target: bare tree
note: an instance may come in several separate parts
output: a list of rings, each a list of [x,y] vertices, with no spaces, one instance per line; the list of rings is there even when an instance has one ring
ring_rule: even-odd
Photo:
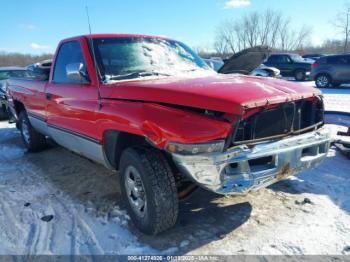
[[[340,34],[342,34],[344,43],[343,45],[343,49],[344,53],[347,52],[350,33],[350,6],[349,2],[346,2],[342,11],[338,13],[334,20],[333,24]]]
[[[304,26],[298,30],[293,30],[292,27],[291,20],[287,18],[284,18],[281,12],[271,10],[267,10],[262,12],[254,12],[244,16],[242,19],[234,21],[228,21],[221,23],[217,29],[215,41],[215,48],[217,52],[228,51],[234,53],[243,49],[259,45],[263,45],[284,50],[291,50],[299,48],[306,44],[311,32],[311,28]]]
[[[217,29],[215,43],[214,49],[215,48],[217,52],[222,52],[220,51],[235,53],[236,49],[236,34],[233,21],[226,21],[221,23]]]
[[[274,12],[273,11],[269,9],[265,11],[260,20],[258,32],[259,34],[259,39],[261,44],[263,45],[267,45],[271,46],[274,43],[279,26],[279,21],[281,17],[280,13]]]
[[[33,63],[41,61],[52,58],[52,54],[33,55],[29,54],[14,53],[0,52],[0,66],[24,66]]]

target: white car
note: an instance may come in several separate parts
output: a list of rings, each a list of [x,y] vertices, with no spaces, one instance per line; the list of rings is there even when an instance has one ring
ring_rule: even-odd
[[[250,73],[250,75],[256,76],[271,77],[280,77],[280,70],[276,68],[272,67],[269,67],[263,64],[262,64],[255,69],[255,70]]]

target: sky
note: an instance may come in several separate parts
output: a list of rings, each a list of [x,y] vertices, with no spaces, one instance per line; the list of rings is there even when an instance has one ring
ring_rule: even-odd
[[[341,0],[210,0],[32,0],[28,1],[22,0],[0,0],[0,51],[37,54],[46,53],[53,53],[59,41],[65,38],[88,33],[88,26],[85,6],[88,6],[90,15],[91,25],[93,33],[135,33],[166,36],[183,42],[192,47],[212,48],[216,29],[221,22],[230,19],[239,19],[245,14],[255,11],[270,9],[281,11],[286,17],[290,17],[293,25],[297,28],[305,24],[313,29],[312,43],[316,45],[329,38],[340,38],[332,26],[332,21],[342,9],[345,2]]]

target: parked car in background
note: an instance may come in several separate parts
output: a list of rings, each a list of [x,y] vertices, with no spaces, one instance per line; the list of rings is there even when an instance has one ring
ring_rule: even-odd
[[[304,58],[297,54],[291,54],[285,53],[287,54],[273,54],[263,63],[267,66],[277,67],[280,71],[282,76],[289,77],[293,77],[298,81],[304,81],[309,77],[313,61],[308,61],[304,59]]]
[[[6,83],[0,83],[0,120],[6,119],[8,116],[7,104],[7,100],[5,88]]]
[[[17,120],[24,146],[30,151],[38,151],[45,148],[47,136],[59,144],[108,168],[119,171],[121,194],[132,220],[141,231],[148,234],[157,234],[173,226],[176,222],[179,210],[179,201],[196,187],[201,187],[216,193],[226,195],[239,194],[270,185],[287,177],[317,165],[325,158],[330,144],[328,131],[323,126],[323,102],[319,90],[286,81],[240,75],[223,75],[211,70],[201,58],[183,43],[162,37],[118,34],[100,34],[74,37],[61,41],[57,49],[48,81],[20,79],[9,79],[9,105]]]
[[[346,83],[350,83],[350,55],[332,55],[330,56],[325,56],[316,61],[312,66],[312,69],[310,77],[314,80],[317,87],[320,88],[326,88],[331,86],[334,87],[338,87],[342,84]]]
[[[224,65],[224,62],[221,60],[217,59],[203,59],[211,68],[217,72],[221,69],[220,68]]]
[[[259,65],[254,71],[250,73],[250,75],[259,76],[272,77],[276,77],[276,78],[280,77],[280,70],[274,67],[270,67],[263,64]]]
[[[19,67],[0,67],[0,119],[4,119],[8,118],[7,101],[6,91],[7,87],[7,83],[6,81],[11,77],[18,77],[22,78],[27,77],[28,73],[25,68]]]
[[[28,65],[26,68],[32,75],[35,79],[44,81],[47,80],[48,80],[52,63],[52,59],[48,59],[43,61]]]
[[[310,59],[315,61],[324,56],[326,55],[323,54],[306,54],[302,56],[304,59]]]
[[[239,74],[258,76],[271,77],[275,77],[279,76],[280,72],[277,68],[269,67],[261,63],[266,59],[269,51],[268,47],[262,46],[258,46],[256,47],[246,49],[234,54],[228,59],[227,59],[222,67],[218,72],[224,74],[241,73]]]

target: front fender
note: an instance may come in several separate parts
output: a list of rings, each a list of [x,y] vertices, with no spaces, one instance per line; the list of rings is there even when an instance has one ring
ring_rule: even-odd
[[[176,108],[169,106],[152,103],[147,103],[131,101],[109,101],[104,104],[97,125],[100,130],[101,137],[103,137],[105,130],[114,130],[145,137],[147,140],[160,149],[163,149],[168,141],[183,143],[197,143],[220,139],[224,139],[228,137],[234,124],[198,113],[187,110]]]

